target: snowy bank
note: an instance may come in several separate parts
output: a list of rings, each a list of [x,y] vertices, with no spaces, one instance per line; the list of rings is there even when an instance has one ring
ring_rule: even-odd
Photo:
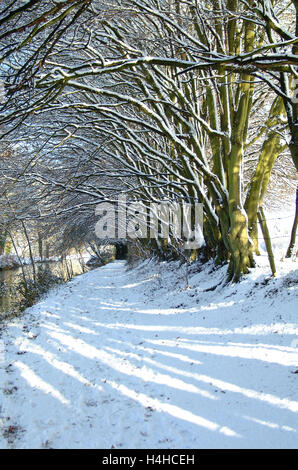
[[[269,270],[261,265],[239,285],[225,285],[226,266],[215,270],[211,262],[198,271],[192,266],[189,272],[177,263],[155,263],[148,260],[129,272],[123,261],[117,261],[82,275],[53,291],[43,300],[27,311],[22,317],[9,322],[2,331],[3,357],[0,372],[1,399],[0,404],[0,448],[251,448],[298,448],[298,346],[297,287],[298,271],[294,262],[289,260],[279,264],[280,275],[275,279],[268,278]]]

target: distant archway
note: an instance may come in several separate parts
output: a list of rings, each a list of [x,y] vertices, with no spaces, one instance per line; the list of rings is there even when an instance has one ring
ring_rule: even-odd
[[[115,258],[118,260],[122,260],[127,258],[128,250],[126,241],[120,241],[115,243],[116,253]]]

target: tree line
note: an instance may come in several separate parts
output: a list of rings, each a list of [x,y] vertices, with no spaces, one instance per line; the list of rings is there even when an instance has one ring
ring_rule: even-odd
[[[11,152],[7,168],[2,170],[3,180],[2,204],[7,207],[7,197],[13,205],[19,187],[26,187],[34,203],[18,217],[46,218],[55,216],[67,228],[66,233],[85,237],[94,222],[94,208],[101,203],[115,201],[119,194],[126,195],[130,201],[142,201],[145,207],[160,201],[202,203],[204,212],[204,254],[218,263],[229,262],[228,279],[236,282],[253,267],[259,251],[259,226],[264,237],[273,276],[276,268],[263,206],[272,184],[291,189],[295,184],[298,161],[298,101],[296,94],[298,55],[298,1],[252,0],[132,0],[103,2],[99,0],[58,2],[50,1],[2,1],[0,14],[1,74],[5,95],[1,111],[2,149]],[[178,254],[184,240],[178,240],[170,226],[169,235],[161,240],[139,240],[140,247],[152,252]],[[291,256],[296,241],[297,210],[287,256]],[[195,259],[200,254],[195,250],[186,255]]]

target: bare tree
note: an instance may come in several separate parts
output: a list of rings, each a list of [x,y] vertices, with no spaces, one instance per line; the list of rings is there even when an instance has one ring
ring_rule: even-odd
[[[291,96],[291,87],[296,75],[297,57],[297,37],[296,26],[287,12],[297,13],[297,1],[290,2],[290,10],[285,10],[285,2],[241,0],[175,2],[148,0],[127,0],[123,2],[111,1],[107,6],[99,1],[90,2],[75,29],[71,27],[50,49],[40,69],[36,70],[29,88],[21,88],[5,106],[2,121],[7,128],[4,136],[13,135],[16,123],[27,127],[27,132],[40,135],[45,131],[43,156],[39,153],[38,164],[26,174],[51,201],[48,209],[53,211],[53,199],[61,197],[60,214],[78,210],[89,210],[101,201],[113,200],[119,192],[129,195],[131,200],[141,200],[145,204],[161,200],[200,202],[204,205],[204,234],[208,251],[218,262],[229,261],[229,279],[237,280],[254,265],[254,254],[258,252],[257,217],[265,228],[262,205],[275,162],[288,148],[297,169],[297,106]]]

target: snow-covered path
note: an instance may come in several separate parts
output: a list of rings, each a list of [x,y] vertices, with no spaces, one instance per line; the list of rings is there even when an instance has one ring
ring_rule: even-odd
[[[225,275],[225,267],[215,271],[206,267],[204,271],[191,275],[189,280],[191,287],[185,288],[184,270],[174,263],[158,265],[146,262],[133,271],[127,271],[124,262],[117,261],[73,279],[70,283],[55,290],[21,317],[9,322],[3,330],[4,357],[0,367],[0,448],[291,448],[298,448],[298,374],[293,373],[298,367],[297,270],[284,277],[266,283],[263,276],[255,275],[238,285],[213,288]]]

